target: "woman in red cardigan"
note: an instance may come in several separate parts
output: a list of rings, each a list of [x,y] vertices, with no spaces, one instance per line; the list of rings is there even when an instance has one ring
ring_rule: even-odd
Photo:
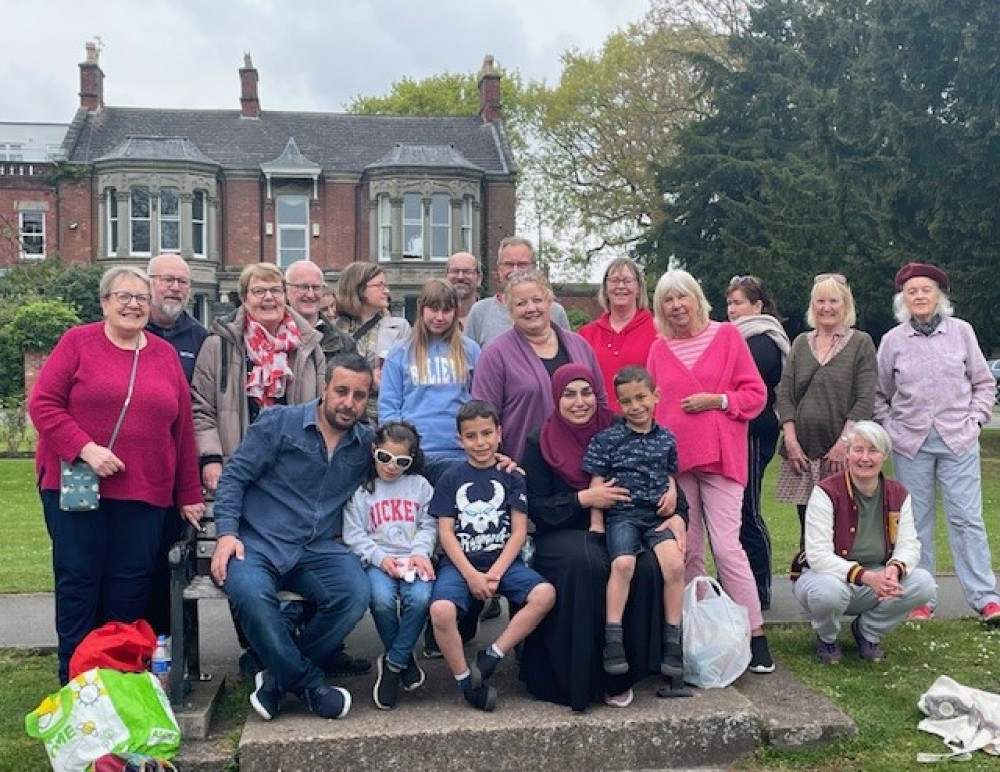
[[[652,344],[647,366],[660,392],[655,419],[676,435],[679,457],[678,483],[687,497],[690,509],[686,555],[686,582],[705,572],[704,530],[707,526],[720,581],[733,600],[747,609],[752,629],[750,670],[760,673],[773,672],[774,666],[763,631],[763,618],[756,584],[739,537],[743,494],[747,482],[748,422],[766,406],[766,389],[746,343],[734,324],[710,321],[711,308],[698,282],[684,270],[670,270],[659,279],[653,299],[659,338]]]
[[[163,524],[171,506],[179,508],[181,516],[196,525],[204,512],[188,382],[176,352],[170,344],[144,331],[150,311],[150,284],[145,274],[135,268],[115,267],[106,271],[99,286],[104,321],[72,328],[62,336],[41,370],[29,400],[29,413],[39,435],[36,466],[46,526],[52,541],[60,683],[67,683],[70,658],[77,645],[91,630],[108,621],[133,622],[143,614]],[[85,461],[99,477],[100,503],[95,511],[66,511],[60,507],[60,461]],[[114,444],[110,441],[128,394],[133,367],[136,377]]]

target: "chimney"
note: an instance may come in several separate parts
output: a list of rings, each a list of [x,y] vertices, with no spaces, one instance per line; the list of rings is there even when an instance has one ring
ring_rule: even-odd
[[[500,75],[496,73],[493,55],[485,55],[479,77],[478,85],[479,93],[479,114],[485,122],[490,123],[498,121],[502,118],[501,103]]]
[[[258,72],[253,66],[250,53],[244,53],[244,67],[239,70],[241,85],[241,117],[256,119],[260,118],[260,103],[258,95],[258,85],[259,77]]]
[[[86,46],[86,60],[79,64],[80,74],[80,107],[90,112],[103,108],[104,104],[103,84],[104,80],[104,74],[99,65],[99,51],[96,43],[88,42]]]

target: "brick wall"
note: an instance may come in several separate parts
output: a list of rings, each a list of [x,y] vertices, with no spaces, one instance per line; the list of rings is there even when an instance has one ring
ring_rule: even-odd
[[[18,202],[27,202],[43,204],[45,209],[45,243],[47,252],[52,253],[57,249],[57,218],[55,192],[45,181],[44,175],[52,168],[50,164],[4,163],[0,164],[0,268],[14,265],[20,260],[19,237],[19,215]]]
[[[63,181],[59,183],[59,213],[58,220],[59,238],[58,247],[64,261],[69,263],[90,264],[98,252],[99,244],[99,223],[96,202],[93,191],[92,179],[89,174],[86,179],[78,181]]]
[[[324,185],[321,193],[320,208],[312,207],[313,222],[320,222],[320,237],[314,238],[310,235],[310,255],[312,260],[325,269],[340,269],[356,259],[365,259],[368,254],[368,232],[361,229],[357,209],[357,184],[345,182],[329,182]]]
[[[571,309],[577,309],[587,314],[591,321],[597,319],[603,312],[597,299],[598,286],[590,284],[556,284],[553,288],[557,298],[569,314]]]
[[[516,195],[515,185],[511,182],[486,182],[483,200],[483,228],[482,237],[483,251],[481,257],[486,266],[484,286],[488,294],[497,291],[496,259],[500,241],[507,236],[515,235]]]
[[[221,256],[223,265],[237,269],[249,264],[265,261],[274,262],[276,236],[265,236],[262,244],[263,225],[261,217],[262,201],[261,183],[256,179],[226,179],[223,184],[223,198],[220,213],[222,233]],[[274,214],[272,209],[266,213],[265,220],[273,222]]]

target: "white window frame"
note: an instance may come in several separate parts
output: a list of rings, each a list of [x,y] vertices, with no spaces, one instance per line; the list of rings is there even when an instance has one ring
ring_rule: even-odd
[[[45,211],[28,209],[18,212],[20,255],[21,259],[28,260],[42,260],[46,258]],[[28,246],[38,244],[38,251],[29,251]],[[33,224],[30,230],[26,227],[29,221]]]
[[[433,261],[446,261],[452,252],[452,200],[450,195],[443,193],[436,193],[431,195],[427,214],[430,237],[427,241],[427,246],[425,250],[426,256]],[[442,236],[444,237],[443,252],[437,253],[437,241]],[[435,220],[436,206],[438,210],[437,214],[441,214],[443,206],[444,221]]]
[[[275,217],[277,238],[275,259],[278,266],[283,268],[298,260],[304,259],[308,260],[310,243],[309,234],[310,223],[309,196],[302,194],[280,194],[275,201]],[[290,203],[293,199],[301,201],[305,217],[305,223],[283,222],[281,218],[282,203]],[[303,247],[296,246],[292,247],[285,246],[285,241],[291,234],[301,232]],[[287,250],[295,250],[296,254],[287,256],[283,253]]]
[[[107,253],[109,257],[117,255],[119,246],[120,229],[119,228],[120,223],[119,206],[117,195],[117,190],[109,187],[106,191],[106,213]]]
[[[23,162],[23,144],[17,143],[0,143],[0,161],[7,162]]]
[[[461,213],[460,240],[461,251],[472,252],[473,232],[473,203],[471,197],[467,196],[462,198]]]
[[[402,255],[405,260],[423,260],[426,249],[426,240],[425,211],[423,196],[419,193],[409,193],[403,194],[402,213]],[[408,202],[412,202],[416,200],[419,211],[419,217],[408,216],[407,209]],[[412,249],[408,248],[419,238],[419,249]],[[415,228],[417,235],[412,235]]]
[[[133,255],[148,256],[152,254],[152,238],[153,214],[152,195],[149,186],[133,186],[129,192],[129,253]],[[135,249],[136,224],[145,223],[149,248],[144,251]],[[146,217],[137,217],[135,213],[136,192],[143,192],[147,198]]]
[[[157,227],[159,238],[159,252],[180,253],[182,245],[181,216],[181,207],[180,190],[175,187],[163,187],[158,190],[157,203],[158,216]],[[176,224],[176,239],[173,243],[167,241],[167,224]],[[164,203],[165,196],[174,200],[176,210],[171,214],[165,213],[166,207]]]
[[[377,253],[380,261],[389,261],[392,257],[392,204],[388,194],[380,194],[376,200],[377,234]]]
[[[207,193],[202,190],[195,190],[192,195],[191,204],[191,223],[192,255],[197,258],[205,258],[207,254],[207,229],[206,225],[207,205]],[[200,217],[196,216],[199,204],[201,209]],[[200,250],[198,244],[200,238]]]

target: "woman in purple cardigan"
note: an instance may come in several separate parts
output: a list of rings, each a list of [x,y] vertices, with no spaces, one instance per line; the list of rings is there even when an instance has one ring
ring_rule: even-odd
[[[505,289],[505,301],[515,327],[486,344],[474,372],[471,397],[491,402],[499,411],[503,433],[502,451],[519,462],[522,458],[528,434],[538,429],[555,408],[551,391],[551,377],[561,365],[573,362],[585,365],[595,374],[598,403],[606,406],[607,400],[600,369],[590,345],[580,336],[551,324],[551,311],[554,295],[546,277],[540,272],[514,273]]]

